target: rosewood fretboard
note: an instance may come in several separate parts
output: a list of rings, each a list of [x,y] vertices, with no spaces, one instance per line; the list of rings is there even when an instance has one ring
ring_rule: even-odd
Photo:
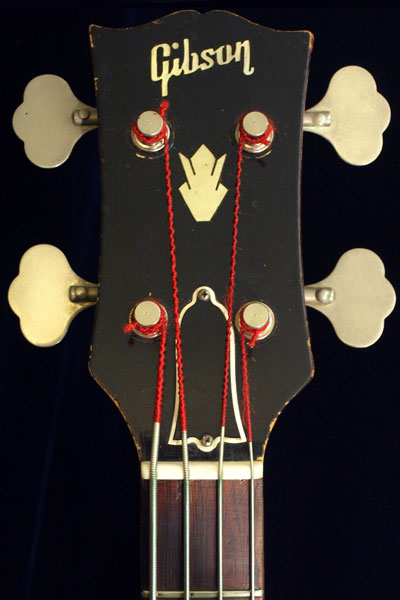
[[[190,489],[191,499],[191,591],[216,591],[218,572],[217,545],[217,482],[213,480],[192,480]],[[224,480],[224,503],[223,520],[224,542],[223,564],[224,590],[249,590],[249,556],[249,480]],[[172,480],[161,480],[158,485],[158,591],[183,591],[182,481]],[[264,538],[263,515],[263,479],[257,479],[255,484],[255,590],[264,590]],[[142,590],[149,590],[149,491],[148,480],[142,481],[142,501],[141,518],[142,522],[141,541],[142,575]],[[234,598],[247,598],[248,595],[236,596]],[[182,595],[170,597],[177,600]]]

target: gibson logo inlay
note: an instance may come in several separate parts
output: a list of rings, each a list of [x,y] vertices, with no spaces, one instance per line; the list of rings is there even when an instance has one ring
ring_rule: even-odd
[[[180,43],[174,41],[171,45],[166,43],[159,44],[153,47],[151,51],[151,77],[152,81],[161,81],[161,88],[162,96],[168,95],[168,85],[169,79],[173,76],[188,75],[200,70],[208,70],[216,65],[226,65],[232,62],[241,62],[244,75],[252,75],[255,69],[250,64],[250,43],[248,39],[242,42],[236,42],[234,49],[230,43],[219,47],[217,49],[209,48],[203,50],[199,53],[190,51],[190,47],[189,38],[183,39],[183,56],[171,58],[171,50],[178,50],[180,47]]]

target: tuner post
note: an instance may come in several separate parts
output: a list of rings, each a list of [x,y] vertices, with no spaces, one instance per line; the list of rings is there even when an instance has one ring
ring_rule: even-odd
[[[239,332],[243,332],[244,336],[250,343],[253,347],[256,341],[260,341],[268,337],[274,329],[275,321],[274,313],[269,306],[262,302],[258,301],[245,304],[237,313],[235,323]]]
[[[274,133],[275,129],[273,124],[264,113],[257,111],[251,111],[244,116],[239,123],[236,129],[235,136],[238,143],[242,140],[244,150],[252,154],[257,154],[269,152],[274,138]]]
[[[163,149],[165,145],[165,133],[168,140],[170,136],[170,131],[166,122],[158,112],[149,110],[141,113],[132,128],[131,133],[132,140],[136,147],[147,152],[157,152]]]
[[[126,332],[132,332],[143,338],[151,339],[159,337],[161,335],[163,323],[166,324],[167,320],[167,313],[164,307],[159,302],[152,298],[148,298],[137,303],[130,312],[129,321]]]

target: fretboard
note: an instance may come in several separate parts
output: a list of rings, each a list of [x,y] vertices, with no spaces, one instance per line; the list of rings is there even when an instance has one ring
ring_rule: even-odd
[[[217,480],[192,480],[190,490],[191,499],[190,534],[190,578],[191,596],[195,598],[217,598],[218,564],[217,541]],[[235,590],[235,594],[224,593],[224,598],[248,598],[250,594],[249,500],[250,496],[250,480],[225,480],[223,496],[223,574],[224,592]],[[158,542],[157,546],[158,564],[158,597],[173,599],[183,598],[183,529],[182,506],[182,480],[160,480],[158,484]],[[255,482],[255,579],[256,597],[263,597],[264,583],[264,538],[263,515],[263,480],[258,478]],[[149,584],[149,480],[142,480],[141,539],[142,574],[142,597],[148,596]],[[164,591],[180,593],[165,596]],[[196,594],[197,591],[210,594]]]

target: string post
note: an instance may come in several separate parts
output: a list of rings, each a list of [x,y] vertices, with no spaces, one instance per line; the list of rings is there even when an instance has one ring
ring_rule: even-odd
[[[236,316],[235,323],[238,330],[248,342],[249,347],[254,347],[257,342],[263,340],[271,334],[274,328],[275,322],[274,314],[269,306],[262,302],[257,301],[245,304],[238,312]]]
[[[132,127],[131,134],[132,140],[136,147],[147,152],[155,153],[165,148],[166,139],[168,140],[170,136],[170,130],[168,125],[161,110],[158,112],[150,110],[142,112]]]
[[[236,129],[235,135],[237,142],[242,144],[244,150],[252,154],[262,154],[264,156],[271,151],[271,147],[274,137],[275,127],[272,121],[263,113],[259,111],[252,111],[242,116]]]
[[[129,317],[129,322],[124,327],[124,332],[128,334],[133,333],[143,338],[156,338],[162,335],[163,331],[166,327],[167,323],[167,313],[165,309],[158,301],[153,298],[148,298],[138,302],[131,311]]]

